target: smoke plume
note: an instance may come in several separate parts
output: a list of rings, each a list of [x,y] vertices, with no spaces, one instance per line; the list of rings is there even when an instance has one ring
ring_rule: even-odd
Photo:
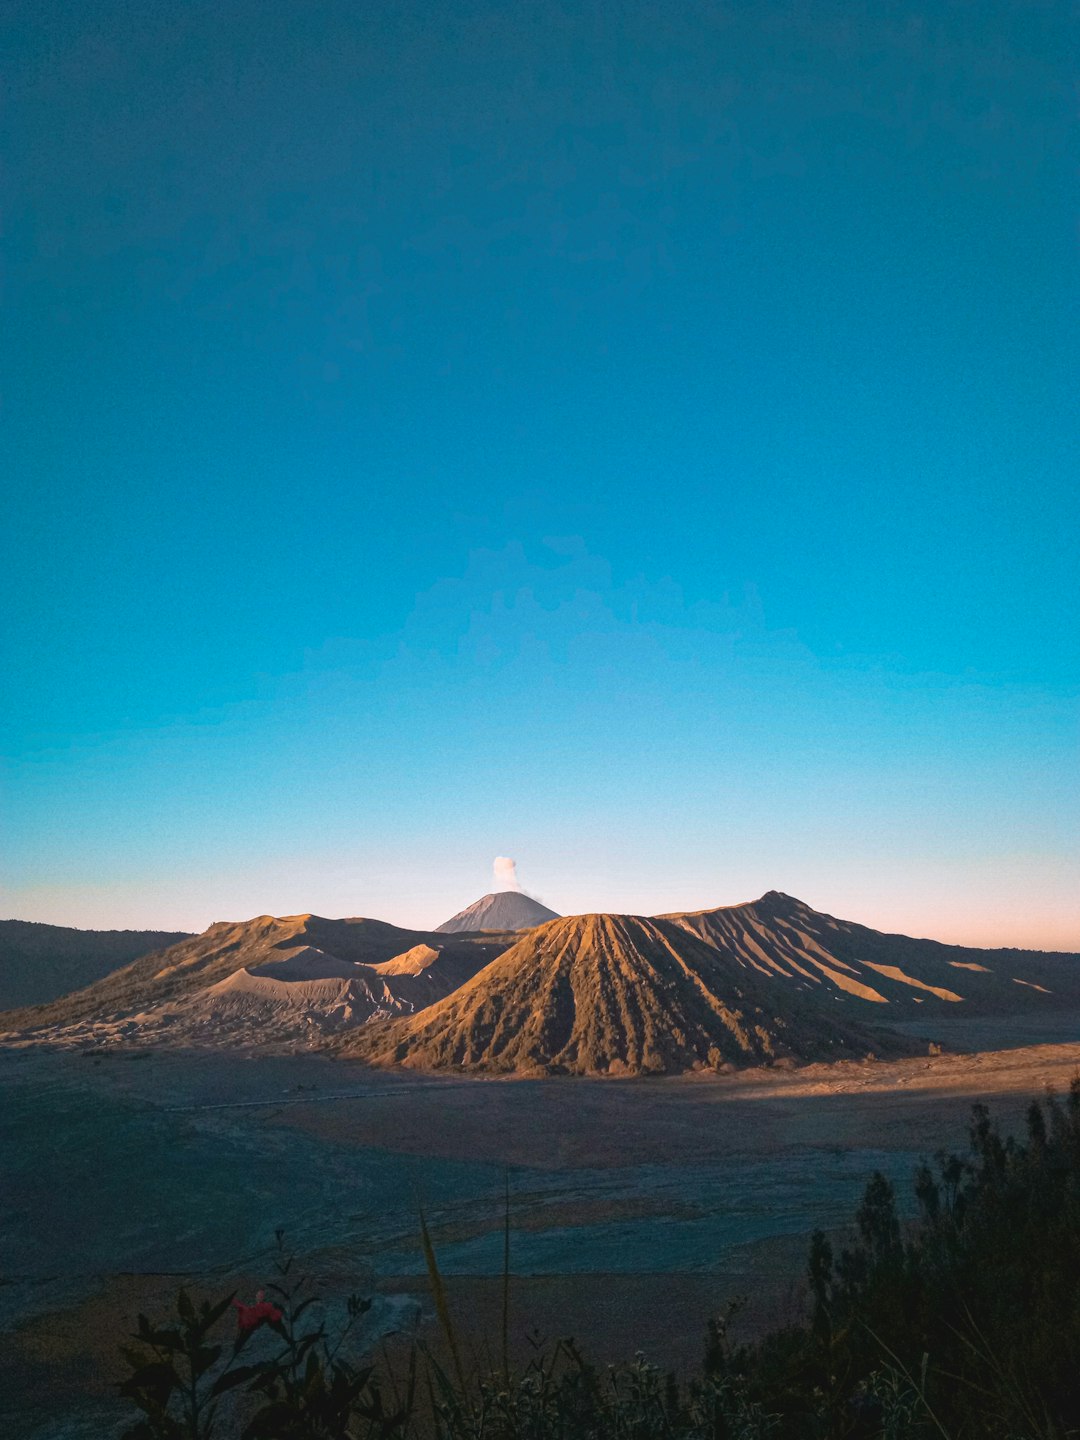
[[[513,858],[499,856],[495,858],[493,865],[495,880],[498,888],[519,891],[521,890],[516,873],[516,862]]]

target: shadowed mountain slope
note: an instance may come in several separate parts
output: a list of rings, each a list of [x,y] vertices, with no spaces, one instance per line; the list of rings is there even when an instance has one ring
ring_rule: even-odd
[[[118,1036],[205,1043],[259,1043],[316,1039],[321,1034],[380,1015],[410,1013],[451,992],[508,945],[509,936],[451,940],[369,919],[332,920],[312,915],[285,917],[262,916],[242,923],[219,922],[198,936],[143,957],[91,987],[47,1005],[19,1010],[0,1017],[0,1029],[73,1039]]]
[[[85,930],[17,920],[0,920],[0,1010],[45,1003],[95,982],[146,953],[159,950],[188,938],[186,932],[169,932],[125,930],[109,931]]]
[[[559,917],[557,913],[520,891],[505,891],[488,894],[437,927],[436,933],[458,933],[496,931],[501,932],[526,929]]]
[[[787,1058],[802,1061],[910,1053],[910,1042],[806,1004],[794,989],[786,990],[671,920],[615,915],[587,915],[552,921],[530,932],[457,991],[422,1014],[345,1038],[343,1050],[375,1063],[516,1073],[620,1074],[674,1072],[702,1066],[751,1065]]]

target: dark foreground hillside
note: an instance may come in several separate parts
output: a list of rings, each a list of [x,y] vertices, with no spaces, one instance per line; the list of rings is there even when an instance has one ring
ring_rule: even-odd
[[[722,1303],[703,1325],[702,1363],[695,1379],[680,1384],[644,1359],[600,1370],[571,1339],[539,1347],[525,1368],[512,1368],[506,1347],[507,1315],[480,1354],[463,1352],[424,1217],[420,1221],[440,1339],[433,1346],[412,1344],[374,1363],[349,1346],[349,1335],[368,1308],[363,1298],[350,1302],[343,1330],[327,1335],[317,1302],[282,1251],[274,1287],[233,1319],[233,1295],[196,1304],[182,1291],[173,1317],[140,1320],[122,1389],[133,1416],[128,1440],[222,1440],[301,1436],[341,1440],[697,1440],[895,1440],[1066,1440],[1080,1425],[1080,1315],[1075,1284],[1080,1251],[1080,1081],[1066,1099],[1032,1103],[1024,1140],[1003,1139],[981,1106],[975,1107],[966,1150],[920,1166],[913,1179],[918,1218],[901,1223],[892,1184],[881,1174],[872,1176],[846,1236],[814,1235],[807,1260],[808,1303],[805,1315],[749,1344],[736,1342],[738,1307]]]

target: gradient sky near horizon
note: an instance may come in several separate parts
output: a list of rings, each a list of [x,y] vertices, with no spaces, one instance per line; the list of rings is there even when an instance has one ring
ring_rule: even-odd
[[[777,887],[844,918],[939,939],[1080,950],[1080,523],[1073,10],[1057,3],[843,3],[417,0],[7,2],[0,27],[8,81],[3,115],[2,530],[0,914],[71,925],[200,929],[217,919],[312,910],[434,925],[490,887],[493,856],[515,856],[523,885],[558,910],[666,911],[735,902]]]

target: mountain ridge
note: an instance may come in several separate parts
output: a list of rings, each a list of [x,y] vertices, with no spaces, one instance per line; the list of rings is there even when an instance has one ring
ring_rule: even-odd
[[[891,1027],[924,1015],[1007,1015],[1080,1007],[1080,954],[1003,949],[985,950],[884,933],[825,914],[780,891],[769,891],[754,902],[650,917],[595,913],[550,919],[524,930],[461,932],[412,930],[364,917],[335,920],[312,914],[213,923],[203,934],[141,957],[80,992],[0,1017],[6,1043],[133,1043],[316,1047],[382,1065],[509,1074],[633,1074],[910,1053],[912,1042]]]
[[[343,1039],[345,1050],[372,1063],[510,1073],[655,1073],[704,1067],[903,1053],[910,1042],[888,1026],[924,1013],[1002,1014],[1064,1004],[1080,1006],[1080,956],[1070,953],[989,951],[883,934],[820,912],[781,891],[769,891],[755,902],[655,917],[589,915],[548,922],[528,932],[463,986],[421,1014]],[[632,996],[648,993],[657,1017],[636,1020]]]
[[[262,915],[245,922],[216,922],[200,935],[142,957],[91,986],[46,1005],[29,1007],[0,1016],[0,1032],[65,1033],[71,1040],[109,1034],[210,1043],[227,1038],[233,1043],[317,1042],[320,1035],[379,1014],[394,1014],[420,1007],[454,989],[508,944],[508,937],[446,937],[362,917],[334,921],[311,913],[284,917]],[[395,969],[393,962],[411,953],[414,961]],[[430,952],[421,964],[415,952],[425,946]]]
[[[0,920],[0,1011],[45,1003],[90,985],[141,956],[191,937],[188,932],[124,929],[94,930],[13,919]]]

